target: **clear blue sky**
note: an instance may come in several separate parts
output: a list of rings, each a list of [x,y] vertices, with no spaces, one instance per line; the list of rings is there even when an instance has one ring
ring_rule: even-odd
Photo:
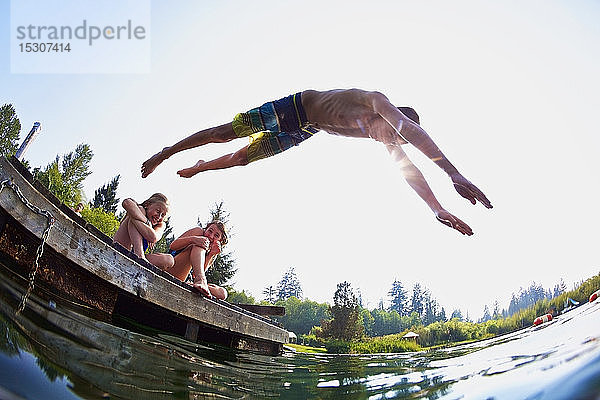
[[[289,267],[295,267],[306,297],[330,303],[337,283],[348,280],[374,308],[397,278],[409,289],[416,281],[427,287],[448,313],[457,307],[474,319],[496,300],[507,308],[511,293],[534,282],[550,287],[563,279],[567,285],[599,273],[598,226],[600,132],[596,121],[600,104],[600,2],[518,1],[491,2],[465,1],[282,2],[278,1],[151,2],[151,72],[139,74],[18,74],[10,72],[10,2],[0,0],[0,104],[13,103],[23,125],[23,137],[34,121],[42,122],[43,131],[26,156],[33,165],[44,165],[83,142],[90,144],[95,154],[84,191],[90,199],[95,189],[121,173],[120,195],[141,201],[157,190],[171,198],[173,224],[177,234],[208,218],[210,206],[222,199],[230,212],[234,235],[230,245],[239,266],[233,285],[260,298],[263,288],[278,281]],[[202,128],[228,122],[237,113],[306,88],[323,89],[354,87],[384,92],[396,105],[411,105],[420,113],[422,124],[451,161],[490,197],[494,210],[472,205],[458,196],[441,170],[415,151],[407,151],[446,208],[471,225],[476,235],[467,238],[436,222],[429,209],[405,183],[384,148],[374,141],[335,137],[322,132],[299,147],[278,156],[241,168],[205,173],[188,180],[176,176],[177,169],[239,149],[246,141],[210,145],[173,156],[144,181],[138,172],[142,162],[158,150]],[[68,12],[57,8],[56,19]]]

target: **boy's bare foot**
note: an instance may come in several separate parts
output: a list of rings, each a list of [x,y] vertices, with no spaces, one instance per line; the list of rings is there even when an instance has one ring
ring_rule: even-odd
[[[151,157],[142,164],[141,169],[142,178],[144,178],[154,171],[154,169],[164,161],[167,157],[164,153],[169,147],[165,147],[163,150],[157,153]]]
[[[182,177],[187,178],[189,178],[193,176],[202,171],[201,166],[206,163],[205,162],[204,160],[200,160],[192,167],[186,168],[178,171],[177,174]]]

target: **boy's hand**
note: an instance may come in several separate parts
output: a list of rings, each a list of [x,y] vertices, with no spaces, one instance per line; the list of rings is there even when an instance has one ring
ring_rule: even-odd
[[[464,235],[468,235],[469,236],[473,235],[472,229],[465,223],[461,220],[445,210],[441,210],[436,212],[436,216],[437,220],[446,225],[458,231]]]
[[[476,200],[483,204],[487,208],[492,208],[491,202],[487,198],[481,190],[480,190],[468,180],[460,174],[450,176],[452,181],[455,189],[460,195],[468,200],[473,204],[476,204]]]

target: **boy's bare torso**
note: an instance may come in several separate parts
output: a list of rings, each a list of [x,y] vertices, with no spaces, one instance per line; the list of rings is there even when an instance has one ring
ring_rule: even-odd
[[[374,95],[384,96],[377,92],[370,92],[358,89],[335,89],[337,90],[323,91],[307,90],[302,92],[302,101],[308,120],[310,124],[329,133],[342,136],[361,138],[371,138],[383,142],[388,142],[392,128],[375,109],[373,102]]]

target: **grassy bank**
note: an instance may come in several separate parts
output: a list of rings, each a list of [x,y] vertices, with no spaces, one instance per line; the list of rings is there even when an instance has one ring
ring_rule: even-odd
[[[327,349],[319,347],[314,347],[289,343],[284,346],[290,348],[298,352],[307,353],[327,353]]]
[[[588,302],[589,296],[595,291],[600,289],[600,274],[587,280],[574,290],[566,292],[554,298],[541,300],[529,308],[521,310],[509,317],[487,321],[483,323],[466,322],[455,319],[444,322],[438,322],[425,326],[414,326],[409,329],[419,335],[418,344],[401,338],[405,332],[380,337],[364,338],[358,341],[345,341],[333,339],[320,339],[312,335],[306,335],[302,337],[308,339],[312,345],[325,346],[328,353],[353,353],[358,354],[381,353],[393,353],[417,351],[427,348],[451,345],[455,345],[459,343],[482,340],[519,330],[531,326],[536,317],[545,314],[552,308],[560,314],[568,297],[582,304]]]

